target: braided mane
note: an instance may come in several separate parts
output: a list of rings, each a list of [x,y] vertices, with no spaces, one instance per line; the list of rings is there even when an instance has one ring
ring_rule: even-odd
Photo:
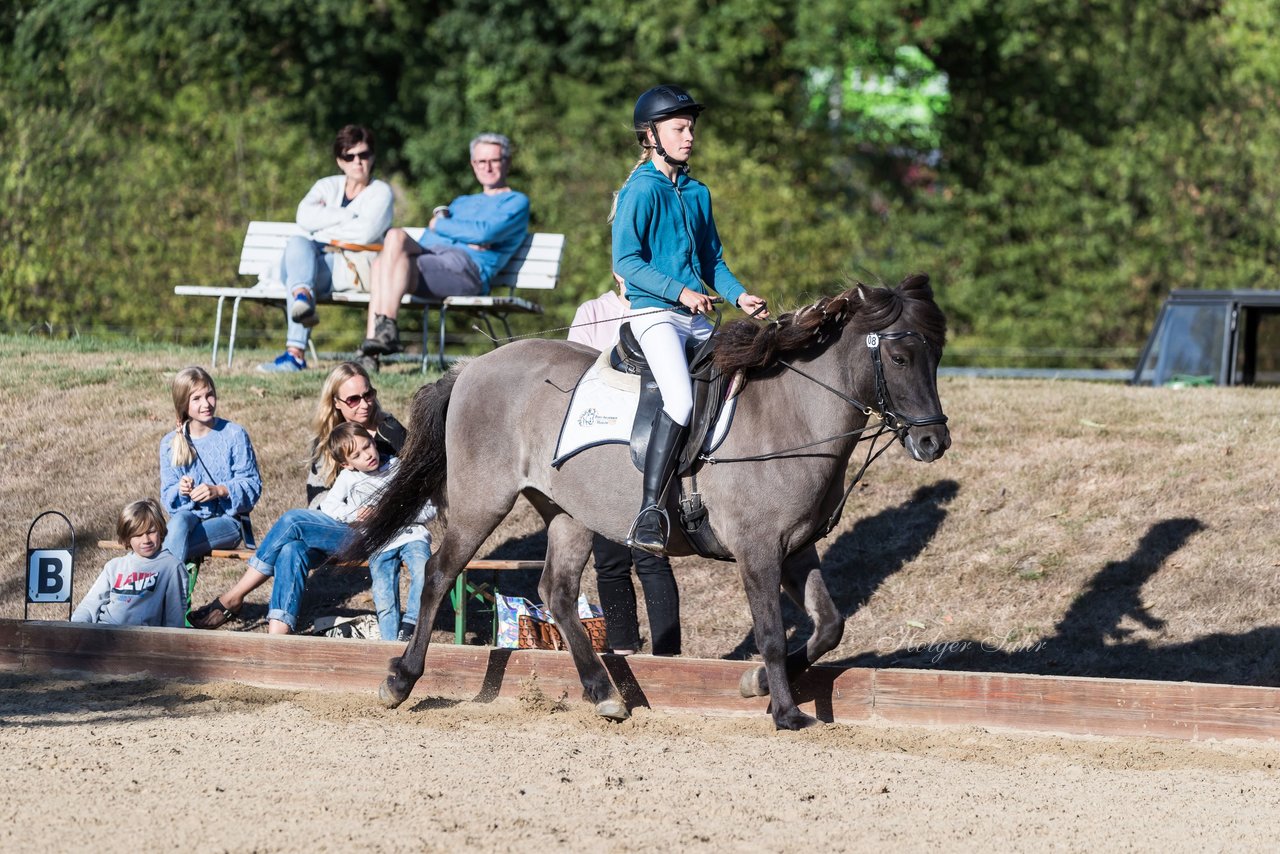
[[[781,355],[823,346],[838,337],[848,325],[855,334],[882,330],[895,322],[905,313],[912,328],[940,350],[945,342],[946,326],[944,316],[933,300],[933,295],[927,274],[912,274],[893,288],[870,287],[860,283],[837,295],[823,298],[812,304],[782,315],[774,321],[761,326],[747,319],[734,320],[720,329],[713,357],[717,366],[726,373],[767,368]]]

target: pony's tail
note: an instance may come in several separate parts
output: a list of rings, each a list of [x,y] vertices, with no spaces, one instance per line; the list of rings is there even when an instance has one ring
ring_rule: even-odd
[[[437,382],[419,389],[412,401],[408,436],[395,474],[382,490],[370,516],[364,522],[353,525],[354,538],[341,551],[336,562],[362,562],[389,542],[401,529],[414,520],[425,502],[430,499],[442,512],[446,505],[447,465],[445,427],[451,394],[461,367],[456,366]]]

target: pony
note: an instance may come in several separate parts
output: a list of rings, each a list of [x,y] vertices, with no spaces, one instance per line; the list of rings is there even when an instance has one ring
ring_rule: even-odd
[[[739,689],[744,696],[771,696],[770,712],[778,729],[799,729],[818,722],[795,705],[791,681],[840,641],[845,626],[822,578],[815,544],[835,525],[847,497],[845,469],[873,414],[916,461],[935,462],[951,444],[937,391],[937,368],[946,338],[945,316],[935,303],[927,274],[914,274],[891,288],[859,284],[762,325],[747,319],[733,321],[717,332],[716,365],[724,371],[746,373],[731,429],[716,453],[717,465],[703,459],[694,471],[715,537],[731,552],[744,586],[763,665],[744,674]],[[402,704],[421,675],[437,608],[461,570],[523,495],[539,513],[549,530],[546,560],[538,591],[556,619],[583,683],[585,696],[605,718],[624,720],[630,713],[577,616],[576,603],[594,532],[621,543],[640,503],[641,477],[621,443],[585,449],[558,469],[550,466],[569,395],[597,352],[568,342],[526,338],[454,366],[443,378],[418,390],[411,406],[412,428],[397,472],[341,557],[357,561],[378,550],[429,498],[446,516],[446,532],[428,570],[417,627],[403,655],[393,659],[379,695],[388,708]],[[787,655],[780,590],[806,610],[815,627],[806,644]],[[673,557],[695,553],[675,523],[666,550]],[[667,497],[668,510],[676,520],[674,496]]]

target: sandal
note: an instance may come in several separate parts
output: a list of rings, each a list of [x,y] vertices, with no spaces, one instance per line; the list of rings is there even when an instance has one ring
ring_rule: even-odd
[[[217,629],[239,615],[239,611],[227,608],[218,597],[213,601],[189,614],[189,621],[192,627],[202,629]]]

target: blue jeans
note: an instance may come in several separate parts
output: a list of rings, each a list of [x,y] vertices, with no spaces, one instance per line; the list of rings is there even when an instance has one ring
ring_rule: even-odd
[[[171,514],[163,547],[184,562],[209,555],[213,549],[233,548],[241,542],[242,532],[240,522],[233,517],[222,515],[202,518],[187,510],[181,510]]]
[[[414,540],[394,548],[378,552],[369,561],[373,597],[377,614],[380,635],[383,640],[395,640],[400,623],[399,572],[401,563],[405,564],[410,574],[410,585],[404,619],[405,623],[416,625],[425,578],[426,565],[430,557],[430,537],[425,540]]]
[[[318,511],[294,509],[288,511],[273,525],[248,563],[256,571],[274,578],[267,619],[285,623],[292,632],[295,628],[307,575],[343,545],[350,532],[349,526]]]
[[[289,314],[289,307],[292,303],[292,292],[301,286],[315,299],[329,295],[332,290],[332,266],[338,254],[323,252],[324,244],[296,235],[288,239],[281,265],[281,278],[286,285],[290,296],[286,303],[286,315],[288,327],[286,346],[299,348],[305,352],[311,331],[301,324],[294,321]]]

